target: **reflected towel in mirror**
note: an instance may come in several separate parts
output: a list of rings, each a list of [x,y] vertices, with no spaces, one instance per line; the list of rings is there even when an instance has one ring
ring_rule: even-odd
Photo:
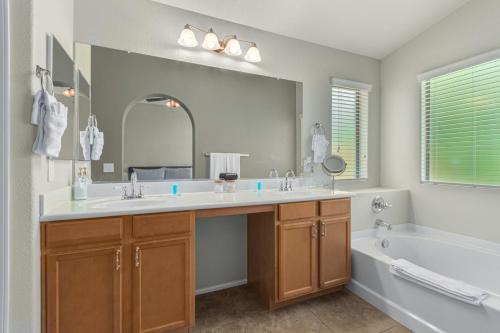
[[[239,153],[210,153],[210,179],[219,179],[219,175],[224,172],[235,173],[240,177],[240,157],[241,157]]]

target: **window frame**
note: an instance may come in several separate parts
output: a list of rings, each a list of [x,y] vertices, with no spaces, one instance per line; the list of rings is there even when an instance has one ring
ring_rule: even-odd
[[[369,180],[369,142],[368,138],[369,132],[369,123],[370,99],[370,93],[372,89],[372,85],[367,83],[331,77],[330,80],[330,103],[332,100],[334,87],[354,90],[356,93],[356,102],[361,105],[362,91],[366,94],[366,156],[366,177],[361,176],[362,172],[361,170],[362,160],[360,156],[362,150],[360,140],[362,131],[361,124],[358,120],[356,123],[356,137],[357,139],[354,145],[356,148],[356,164],[354,172],[355,176],[352,178],[345,179],[340,178],[335,180],[342,182],[365,182]],[[330,133],[333,133],[333,105],[330,104]],[[360,120],[361,118],[362,107],[358,107],[355,117]],[[330,153],[333,153],[333,138],[330,136]]]
[[[424,127],[424,109],[422,101],[425,92],[423,88],[423,82],[444,75],[495,60],[500,58],[500,49],[497,49],[465,59],[437,68],[428,71],[418,75],[417,80],[419,84],[419,99],[420,103],[419,118],[419,179],[421,185],[441,185],[458,187],[479,188],[500,189],[500,185],[495,185],[453,182],[447,182],[432,180],[429,178],[427,181],[426,176],[431,172],[424,171],[423,167],[425,163],[427,169],[429,168],[430,158],[429,160],[430,149],[426,150],[426,158],[424,161],[424,144],[422,141],[424,132],[428,131]]]

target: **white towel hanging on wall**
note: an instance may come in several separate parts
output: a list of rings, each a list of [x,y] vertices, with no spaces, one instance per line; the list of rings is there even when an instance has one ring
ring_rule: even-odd
[[[33,153],[44,156],[55,158],[59,157],[62,143],[62,137],[67,127],[68,108],[57,100],[46,88],[46,84],[43,79],[52,86],[50,72],[37,66],[37,75],[41,81],[41,88],[34,97],[31,118],[31,123],[38,126],[37,134],[32,149]]]

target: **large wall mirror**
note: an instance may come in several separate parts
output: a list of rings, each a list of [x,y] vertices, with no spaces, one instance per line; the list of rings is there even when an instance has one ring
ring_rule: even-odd
[[[61,149],[57,159],[62,160],[73,160],[75,151],[75,125],[76,117],[75,119],[74,80],[74,64],[71,56],[66,51],[58,40],[55,35],[47,35],[47,69],[51,72],[51,76],[53,85],[53,92],[58,101],[64,104],[68,109],[67,127],[61,139]]]
[[[241,178],[266,178],[273,167],[283,171],[297,168],[296,146],[300,136],[298,123],[301,111],[297,96],[302,93],[302,84],[298,82],[227,70],[80,43],[75,44],[75,57],[77,81],[76,103],[78,114],[78,131],[81,140],[88,129],[98,128],[104,147],[94,156],[85,152],[85,144],[76,146],[80,160],[89,160],[92,180],[98,182],[127,181],[134,170],[140,180],[149,181],[180,179],[209,179],[209,153],[237,153],[244,154],[241,160]]]

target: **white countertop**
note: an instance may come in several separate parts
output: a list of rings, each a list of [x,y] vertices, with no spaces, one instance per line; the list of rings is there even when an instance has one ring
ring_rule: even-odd
[[[354,193],[339,191],[334,192],[325,188],[298,188],[290,192],[281,192],[277,190],[265,190],[258,192],[254,190],[244,190],[233,193],[226,193],[200,192],[184,193],[177,196],[167,195],[149,195],[142,199],[128,200],[122,200],[118,197],[95,198],[83,201],[67,201],[42,214],[40,222],[103,217],[181,211],[234,207],[273,204],[292,202],[309,201],[353,197]]]

